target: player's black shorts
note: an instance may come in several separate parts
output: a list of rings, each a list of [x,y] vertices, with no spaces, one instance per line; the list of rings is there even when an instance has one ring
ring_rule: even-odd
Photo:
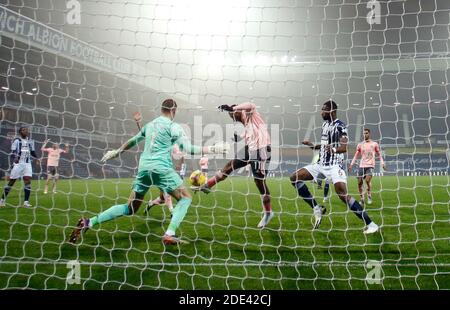
[[[47,169],[47,174],[49,175],[56,176],[54,175],[58,174],[58,167],[54,166],[48,166]]]
[[[365,178],[367,176],[372,176],[373,172],[373,167],[366,167],[364,168],[360,168],[359,167],[357,176],[360,177]]]
[[[249,164],[250,164],[253,176],[256,179],[265,179],[267,176],[267,172],[268,168],[271,158],[271,146],[269,146],[259,149],[255,151],[250,151],[246,145],[245,148],[245,154],[244,159],[235,159],[234,169],[238,169],[244,167]]]

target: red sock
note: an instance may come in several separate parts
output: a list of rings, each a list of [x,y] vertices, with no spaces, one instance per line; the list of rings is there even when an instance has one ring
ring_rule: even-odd
[[[270,213],[272,211],[271,202],[269,201],[267,202],[263,202],[263,207],[266,213]]]
[[[209,188],[211,188],[218,183],[216,176],[214,176],[210,178],[207,182],[208,189]]]

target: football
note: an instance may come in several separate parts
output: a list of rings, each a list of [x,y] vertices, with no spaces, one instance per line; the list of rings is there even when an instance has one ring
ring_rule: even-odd
[[[201,186],[206,183],[206,177],[200,170],[196,170],[194,171],[193,171],[189,178],[190,185],[193,186]]]

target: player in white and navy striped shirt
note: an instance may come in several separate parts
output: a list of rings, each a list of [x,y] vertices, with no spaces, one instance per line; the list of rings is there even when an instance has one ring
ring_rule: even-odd
[[[356,200],[347,193],[347,178],[346,173],[343,167],[344,155],[347,151],[347,142],[348,144],[347,129],[345,123],[337,118],[337,105],[334,101],[330,100],[324,103],[322,108],[321,115],[324,121],[322,128],[321,143],[313,147],[320,150],[319,162],[308,165],[296,171],[290,178],[293,185],[297,190],[298,194],[312,207],[315,218],[315,222],[314,229],[318,228],[322,220],[322,216],[327,210],[323,207],[318,205],[308,189],[304,181],[311,180],[317,180],[318,176],[323,175],[334,183],[335,191],[339,197],[359,218],[363,220],[366,225],[364,233],[369,234],[378,231],[379,227],[370,218],[367,213]]]
[[[3,194],[0,200],[0,207],[5,206],[5,200],[11,188],[19,178],[23,178],[24,184],[24,191],[25,195],[24,202],[24,207],[31,207],[29,200],[31,189],[32,165],[32,157],[37,158],[35,151],[34,141],[28,138],[29,134],[28,128],[22,126],[19,130],[20,137],[14,139],[11,148],[11,157],[13,162],[13,166],[11,172],[9,182],[4,188]]]

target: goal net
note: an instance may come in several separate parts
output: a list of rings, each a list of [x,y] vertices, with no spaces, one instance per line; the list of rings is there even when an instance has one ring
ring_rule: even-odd
[[[449,99],[450,7],[447,0],[423,1],[281,0],[193,0],[68,1],[44,0],[36,1],[2,1],[0,5],[0,142],[0,172],[6,187],[11,169],[11,144],[21,126],[29,127],[40,162],[33,162],[31,207],[24,207],[23,181],[17,180],[0,211],[0,288],[5,289],[337,289],[449,289],[450,264],[449,237]],[[141,209],[134,215],[103,223],[86,232],[77,245],[68,244],[68,237],[81,216],[90,217],[128,199],[143,143],[106,164],[99,162],[106,151],[116,149],[139,131],[132,113],[141,112],[144,125],[159,115],[162,100],[173,97],[179,105],[175,121],[181,124],[194,145],[209,145],[230,139],[243,130],[216,107],[252,101],[267,124],[271,136],[272,158],[266,180],[275,216],[265,229],[256,228],[263,211],[261,197],[249,168],[238,169],[209,193],[192,193],[193,201],[177,234],[190,244],[166,247],[160,240],[170,221],[170,211],[164,206],[155,206],[145,215],[145,203],[160,196],[156,187],[150,190]],[[305,140],[320,144],[322,124],[321,105],[331,97],[338,105],[338,118],[348,125],[349,148],[345,158],[345,172],[366,127],[381,148],[387,170],[381,169],[378,157],[371,182],[372,204],[363,207],[380,227],[379,233],[363,235],[364,224],[339,200],[331,183],[329,201],[317,183],[307,182],[309,190],[328,211],[318,229],[313,230],[313,212],[290,183],[289,176],[312,161],[313,152],[301,143]],[[209,178],[231,160],[242,155],[242,141],[234,145],[227,157],[209,156]],[[55,191],[46,153],[40,147],[53,147],[68,150],[61,154]],[[348,173],[347,192],[360,201],[355,169]],[[187,188],[190,172],[199,169],[199,156],[185,155]],[[48,194],[44,193],[49,174]]]

